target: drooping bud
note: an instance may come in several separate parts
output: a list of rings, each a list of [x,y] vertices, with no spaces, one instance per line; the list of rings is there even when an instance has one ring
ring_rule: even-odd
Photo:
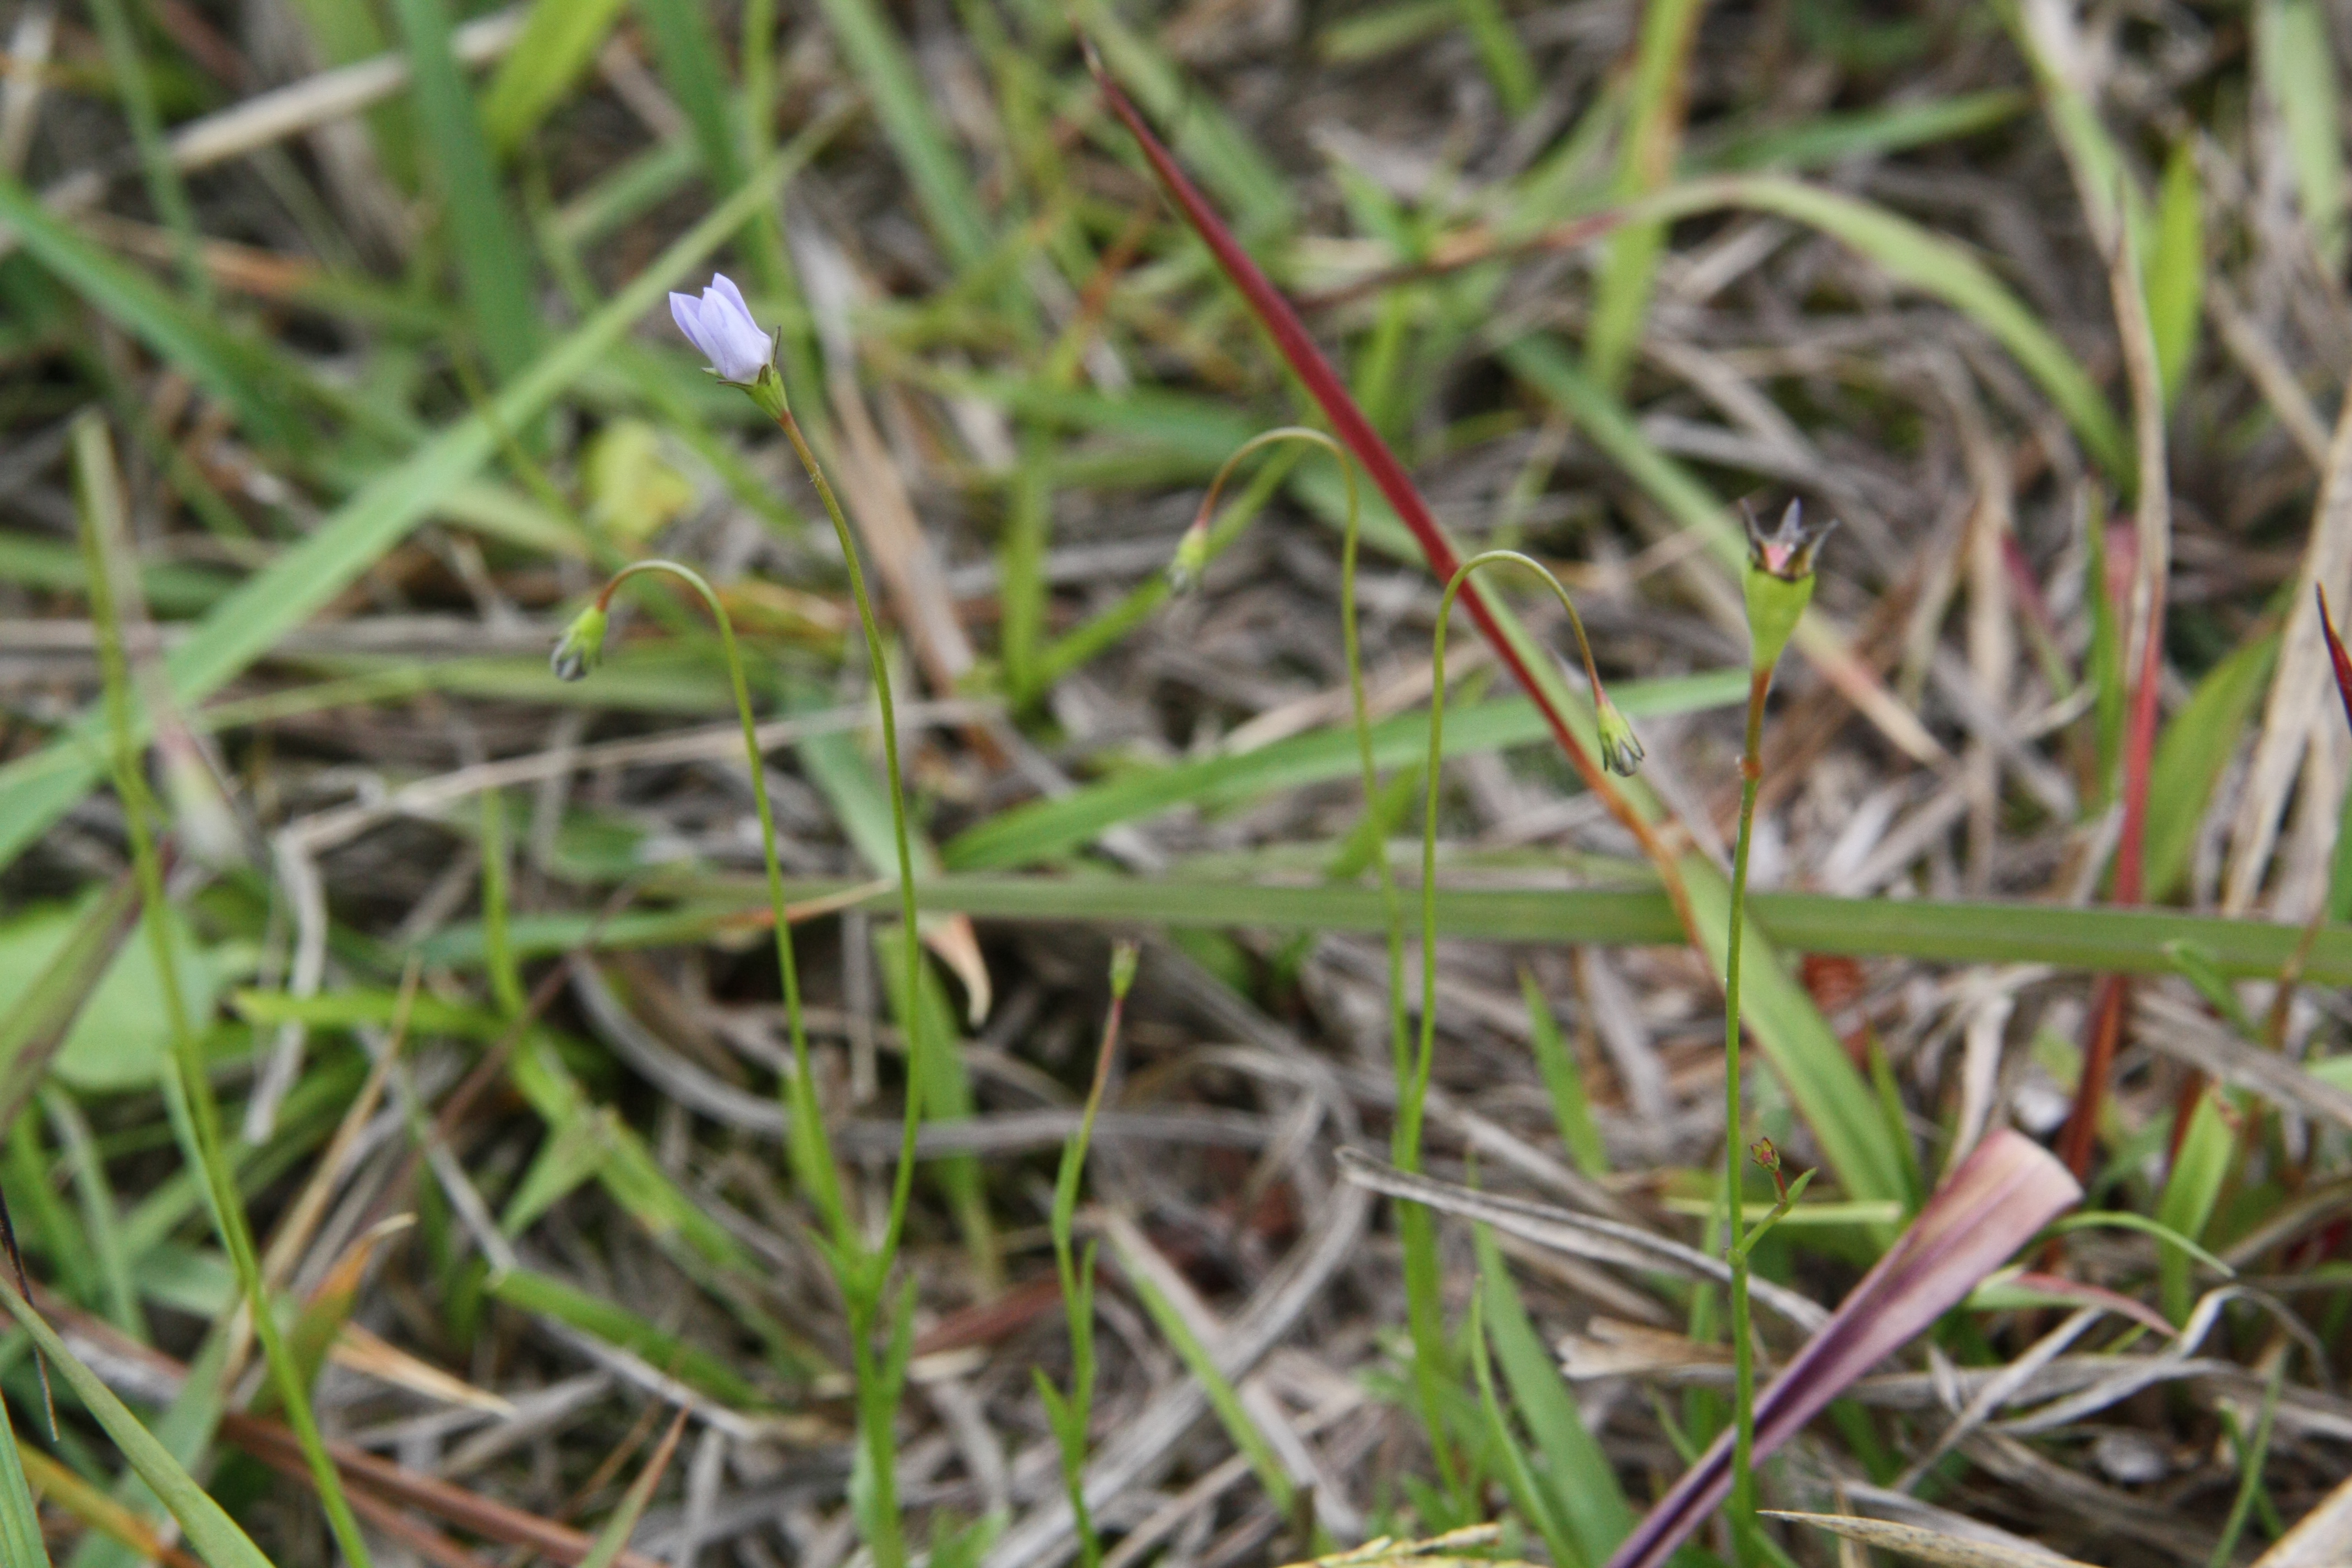
[[[1766,533],[1751,512],[1744,512],[1751,552],[1743,585],[1751,636],[1753,668],[1763,670],[1774,668],[1809,603],[1813,591],[1815,557],[1822,542],[1835,526],[1835,520],[1810,527],[1803,520],[1801,501],[1791,500],[1777,530]]]
[[[1630,778],[1634,774],[1645,752],[1631,723],[1604,691],[1596,691],[1596,715],[1599,748],[1602,763],[1607,771]]]
[[[1171,591],[1179,595],[1188,594],[1200,586],[1208,559],[1209,535],[1208,520],[1205,510],[1185,531],[1166,572]]]
[[[561,681],[576,681],[584,678],[599,662],[609,622],[608,613],[600,604],[592,603],[571,623],[551,656],[551,670]]]
[[[1112,994],[1115,998],[1123,999],[1132,985],[1139,963],[1140,948],[1139,943],[1130,939],[1115,942],[1112,952],[1109,975]]]

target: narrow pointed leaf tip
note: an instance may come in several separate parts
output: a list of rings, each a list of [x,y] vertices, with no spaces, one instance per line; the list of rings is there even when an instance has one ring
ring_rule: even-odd
[[[738,286],[724,274],[716,274],[700,297],[673,291],[668,297],[674,321],[689,341],[709,358],[710,368],[721,381],[746,386],[755,382],[770,363],[774,344],[758,325]]]
[[[1754,1455],[1759,1462],[1771,1454],[1864,1373],[1932,1324],[2059,1214],[2081,1200],[2081,1188],[2063,1164],[2033,1142],[2006,1128],[1987,1137],[1929,1201],[1913,1223],[1762,1393],[1756,1402]],[[1660,1568],[1729,1493],[1733,1434],[1727,1429],[1654,1508],[1610,1561],[1607,1568]]]
[[[2332,621],[2324,588],[2315,584],[2320,624],[2331,660],[2336,684],[2347,715],[2347,723],[2352,723],[2352,656],[2347,651]]]

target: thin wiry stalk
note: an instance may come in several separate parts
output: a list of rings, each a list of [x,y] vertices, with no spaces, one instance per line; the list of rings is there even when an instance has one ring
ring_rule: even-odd
[[[1420,1172],[1423,1120],[1433,1061],[1436,1010],[1436,850],[1446,686],[1444,659],[1447,628],[1454,603],[1475,574],[1491,563],[1512,563],[1529,570],[1550,588],[1566,612],[1598,704],[1604,694],[1581,620],[1566,589],[1548,568],[1528,555],[1513,550],[1489,550],[1468,558],[1454,572],[1442,595],[1432,641],[1432,704],[1422,847],[1420,1032],[1410,1071],[1401,1078],[1391,1157],[1400,1170]],[[1423,1205],[1403,1205],[1398,1210],[1407,1289],[1408,1322],[1413,1343],[1415,1385],[1436,1461],[1450,1490],[1461,1489],[1454,1459],[1443,1437],[1444,1371],[1450,1360],[1445,1338],[1433,1217]]]
[[[1125,1004],[1137,968],[1139,950],[1131,942],[1116,946],[1111,963],[1111,992],[1094,1072],[1079,1126],[1065,1146],[1058,1172],[1051,1216],[1051,1233],[1071,1346],[1072,1370],[1066,1396],[1054,1389],[1041,1367],[1035,1376],[1056,1439],[1066,1492],[1072,1508],[1082,1568],[1097,1568],[1103,1556],[1100,1538],[1085,1497],[1084,1468],[1097,1370],[1093,1321],[1097,1244],[1090,1240],[1082,1258],[1073,1248],[1075,1212],[1087,1152],[1118,1047]]]
[[[1769,665],[1752,671],[1741,763],[1741,801],[1734,849],[1726,967],[1726,1198],[1732,1274],[1729,1289],[1735,1369],[1733,1486],[1731,1506],[1735,1542],[1743,1563],[1749,1558],[1757,1521],[1753,1474],[1755,1376],[1750,1313],[1748,1257],[1744,1219],[1740,992],[1745,908],[1754,817],[1761,777],[1761,731],[1773,668]]]
[[[884,1238],[869,1248],[848,1211],[828,1132],[817,1104],[773,816],[748,686],[731,620],[717,593],[699,574],[673,561],[651,560],[631,563],[609,579],[595,605],[603,613],[621,583],[640,573],[658,572],[681,581],[703,600],[718,626],[751,769],[793,1065],[787,1095],[794,1171],[831,1232],[826,1255],[841,1287],[853,1334],[853,1367],[866,1458],[873,1475],[866,1537],[879,1568],[896,1568],[907,1559],[895,1494],[895,1417],[898,1377],[905,1358],[898,1351],[905,1306],[887,1313],[883,1303],[910,1198],[916,1138],[921,1120],[921,1072],[909,1061],[900,1153]],[[907,935],[907,994],[917,995],[920,973],[910,847],[888,674],[857,553],[833,493],[788,411],[779,418],[818,489],[839,532],[877,684],[898,857],[901,907]],[[893,1352],[877,1363],[873,1334],[887,1322],[892,1324]],[[919,1025],[909,1029],[910,1052],[920,1049]]]
[[[1233,540],[1210,527],[1222,491],[1243,459],[1258,450],[1283,442],[1304,442],[1323,448],[1336,462],[1343,480],[1346,505],[1342,541],[1340,614],[1352,719],[1367,813],[1377,811],[1380,788],[1360,641],[1358,587],[1360,533],[1360,500],[1356,471],[1345,447],[1326,433],[1307,426],[1281,426],[1260,433],[1235,449],[1215,473],[1169,574],[1181,583],[1192,580]],[[1384,913],[1391,1060],[1400,1089],[1409,1068],[1409,1033],[1403,987],[1403,915],[1393,868],[1382,846],[1375,845],[1373,858]]]
[[[861,1422],[869,1457],[872,1508],[866,1533],[878,1568],[899,1568],[906,1556],[896,1494],[894,1420],[897,1391],[910,1344],[911,1292],[902,1296],[891,1325],[892,1352],[879,1379],[870,1377],[872,1309],[879,1304],[901,1239],[910,1197],[922,1104],[918,1053],[926,1047],[919,1007],[921,955],[910,837],[888,665],[852,531],[828,480],[788,405],[776,416],[835,527],[865,639],[877,700],[898,860],[905,964],[908,1060],[899,1154],[883,1241],[865,1259],[869,1277],[862,1295],[870,1321],[853,1323],[860,1375]],[[783,917],[781,877],[771,848],[769,865],[780,932]]]
[[[121,515],[112,447],[101,418],[91,413],[76,421],[72,436],[91,613],[97,627],[113,771],[143,905],[142,916],[173,1045],[173,1070],[163,1076],[167,1100],[176,1099],[209,1194],[215,1222],[232,1263],[278,1395],[294,1432],[339,1548],[351,1568],[371,1568],[372,1559],[321,1437],[302,1374],[273,1310],[236,1184],[224,1147],[219,1110],[181,985],[161,858],[149,824],[154,805],[141,773],[131,710],[131,677],[124,651],[106,519]]]

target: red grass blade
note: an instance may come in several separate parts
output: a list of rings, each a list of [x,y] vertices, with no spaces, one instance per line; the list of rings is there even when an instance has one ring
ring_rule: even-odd
[[[2352,723],[2352,658],[2336,629],[2332,620],[2323,587],[2315,584],[2320,624],[2332,663],[2335,679],[2348,723]]]
[[[1912,1224],[1757,1400],[1754,1454],[1759,1461],[1778,1448],[1849,1385],[1958,1303],[2054,1216],[2081,1198],[2081,1188],[2061,1163],[2031,1140],[2005,1128],[1986,1138],[1929,1201]],[[1607,1568],[1658,1568],[1729,1494],[1733,1435],[1727,1428],[1618,1549]]]
[[[1211,251],[1331,423],[1336,437],[1349,447],[1419,543],[1433,575],[1442,583],[1452,579],[1460,561],[1395,455],[1370,425],[1298,317],[1164,147],[1081,34],[1088,65],[1107,104],[1131,133],[1167,194]],[[1497,625],[1479,586],[1466,584],[1460,597],[1491,646],[1544,715],[1562,749],[1584,782],[1640,839],[1676,889],[1668,857],[1649,826],[1611,784]]]

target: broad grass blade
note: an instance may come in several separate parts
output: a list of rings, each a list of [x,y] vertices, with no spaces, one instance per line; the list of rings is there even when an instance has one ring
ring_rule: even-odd
[[[1987,1137],[1937,1193],[1908,1228],[1756,1400],[1755,1452],[1759,1461],[1776,1450],[1855,1380],[1967,1298],[1976,1285],[2082,1194],[2077,1182],[2046,1150],[2004,1128]],[[1733,1433],[1727,1430],[1656,1506],[1610,1562],[1609,1568],[1655,1568],[1664,1563],[1729,1493]]]

